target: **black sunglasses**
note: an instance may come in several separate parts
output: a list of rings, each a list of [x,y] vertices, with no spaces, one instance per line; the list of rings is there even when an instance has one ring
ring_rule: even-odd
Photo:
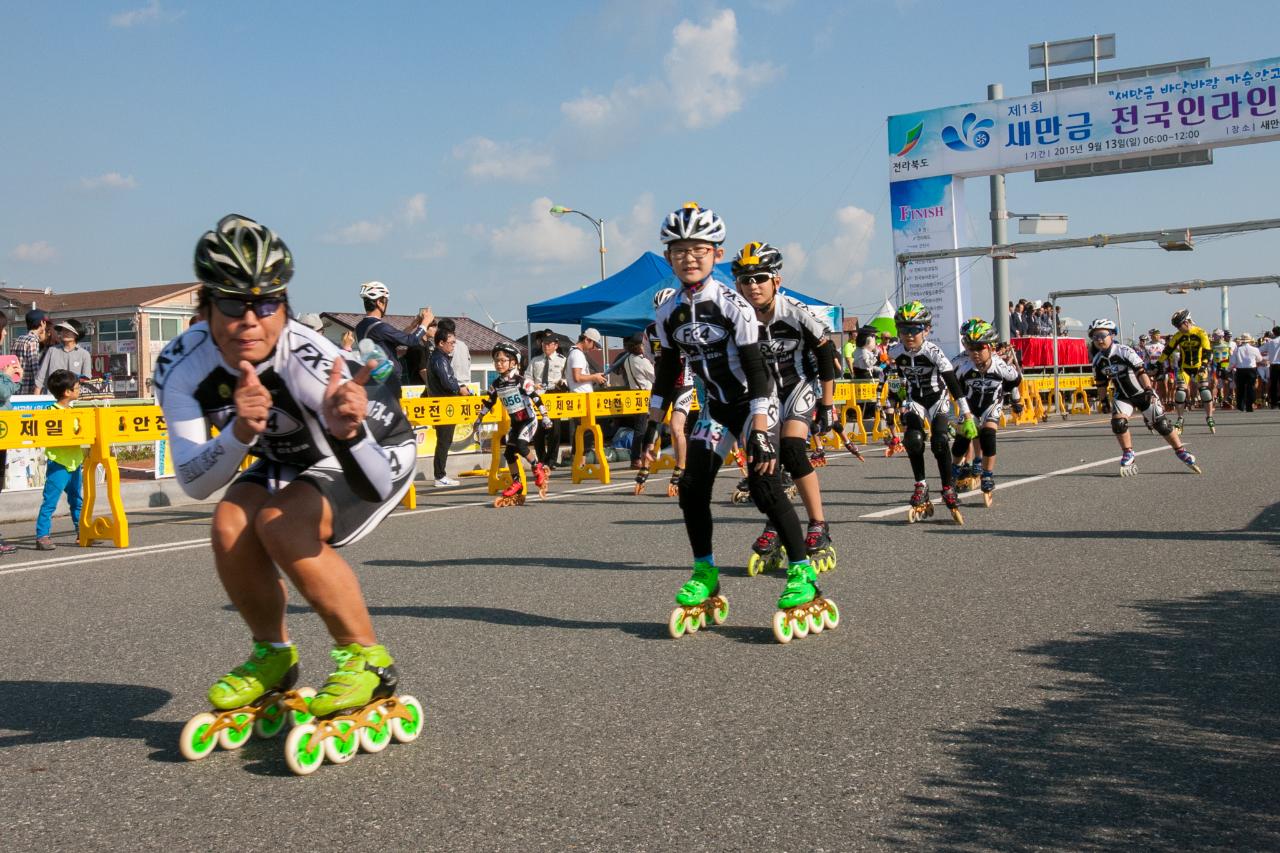
[[[756,273],[737,276],[736,282],[740,284],[747,285],[757,285],[766,283],[772,280],[774,276],[772,273]]]
[[[925,331],[926,325],[904,324],[897,324],[897,329],[900,334],[905,335],[912,335],[919,334]]]
[[[251,309],[258,318],[265,318],[273,316],[284,303],[283,299],[271,297],[255,300],[243,300],[232,297],[215,297],[211,300],[218,311],[228,317],[235,319],[242,318]]]

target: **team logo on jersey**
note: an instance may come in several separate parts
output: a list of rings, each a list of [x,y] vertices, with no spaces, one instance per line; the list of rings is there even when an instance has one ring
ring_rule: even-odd
[[[275,436],[289,435],[302,429],[302,424],[289,414],[276,407],[272,407],[268,415],[266,433]]]
[[[762,353],[768,358],[776,359],[779,357],[788,355],[795,352],[798,348],[800,342],[795,339],[782,338],[780,339],[769,339],[760,341],[760,348]]]
[[[225,383],[223,383],[218,386],[218,394],[223,399],[229,399],[232,395],[232,389]]]
[[[688,323],[678,327],[672,336],[677,343],[689,346],[704,346],[717,343],[727,337],[728,331],[721,326],[703,323]]]

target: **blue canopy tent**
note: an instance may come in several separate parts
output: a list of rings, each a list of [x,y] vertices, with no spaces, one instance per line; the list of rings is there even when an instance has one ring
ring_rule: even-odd
[[[648,289],[656,282],[672,275],[670,267],[662,257],[651,252],[646,252],[624,269],[596,283],[545,301],[529,305],[526,310],[528,322],[579,324],[586,316],[603,310],[630,298],[640,291]],[[650,289],[650,300],[654,291]]]

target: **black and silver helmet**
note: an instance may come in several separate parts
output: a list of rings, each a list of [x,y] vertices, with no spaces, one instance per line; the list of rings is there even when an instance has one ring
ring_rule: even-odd
[[[718,245],[724,242],[726,234],[725,224],[713,210],[701,208],[696,202],[687,202],[685,205],[669,214],[665,219],[660,229],[660,240],[664,245],[683,240],[703,241]]]
[[[230,296],[247,297],[282,294],[294,271],[292,256],[287,246],[271,229],[241,215],[232,214],[223,217],[214,229],[204,233],[198,241],[194,256],[195,276],[213,292]]]
[[[740,251],[731,264],[731,271],[734,277],[759,273],[769,273],[775,275],[781,272],[783,265],[783,256],[778,249],[765,242],[748,242]]]

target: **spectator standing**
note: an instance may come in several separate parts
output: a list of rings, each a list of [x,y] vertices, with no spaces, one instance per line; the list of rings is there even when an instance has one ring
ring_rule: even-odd
[[[61,342],[61,346],[52,346],[44,351],[35,380],[35,393],[42,393],[51,374],[58,370],[68,370],[78,378],[91,376],[92,360],[90,353],[78,344],[78,339],[83,335],[83,329],[78,320],[62,320],[53,327],[53,332]]]
[[[558,352],[559,344],[553,331],[547,328],[538,336],[542,353],[531,360],[528,376],[534,383],[539,394],[568,391],[565,377],[567,358]],[[540,462],[553,470],[558,467],[562,422],[554,421],[550,427],[540,426],[535,436],[535,451]]]
[[[84,449],[80,447],[45,448],[45,455],[48,460],[42,502],[36,522],[36,546],[38,550],[49,551],[57,548],[50,537],[53,514],[57,507],[61,495],[66,495],[73,524],[78,524],[82,504],[81,491],[82,467],[85,456]],[[49,391],[56,397],[56,408],[68,408],[72,402],[79,397],[79,376],[70,370],[60,369],[51,372],[47,378]]]
[[[1035,307],[1030,300],[1024,300],[1022,316],[1023,322],[1023,335],[1030,336],[1035,334],[1035,324],[1034,319]]]
[[[323,322],[318,313],[304,313],[297,318],[299,322],[318,333],[323,333]]]
[[[1280,326],[1276,326],[1271,329],[1269,339],[1265,341],[1263,347],[1259,348],[1264,360],[1263,367],[1267,375],[1267,402],[1270,409],[1280,409],[1280,370],[1277,370],[1277,363],[1280,359]]]
[[[47,345],[51,337],[50,326],[46,312],[38,309],[33,309],[25,314],[26,332],[15,340],[12,352],[18,356],[22,372],[21,388],[15,393],[24,394],[35,394],[35,381],[42,355],[42,348]],[[4,337],[0,335],[0,342]]]
[[[1025,335],[1025,323],[1022,315],[1022,311],[1024,304],[1024,300],[1020,300],[1015,304],[1010,302],[1009,313],[1009,328],[1011,337],[1021,337]]]
[[[1253,412],[1257,393],[1258,367],[1262,362],[1263,356],[1259,349],[1254,345],[1252,335],[1245,333],[1240,336],[1238,345],[1230,357],[1230,367],[1235,370],[1235,383],[1238,408],[1243,412]]]
[[[846,335],[846,338],[842,348],[844,367],[843,377],[847,379],[857,378],[854,372],[855,353],[857,348],[862,345],[863,333],[860,332],[856,341]]]
[[[463,396],[470,394],[470,388],[460,384],[454,372],[452,360],[457,338],[453,331],[444,329],[442,320],[434,336],[434,349],[430,357],[430,364],[427,376],[427,392],[434,397]],[[446,463],[453,440],[456,424],[436,426],[435,447],[433,464],[434,482],[435,487],[459,486],[459,480],[447,476]]]
[[[5,363],[0,366],[0,409],[9,409],[11,397],[21,389],[24,378],[23,365],[20,355],[1,357]],[[7,451],[0,451],[0,491],[3,491],[7,470]],[[4,341],[7,330],[7,317],[0,312],[0,345]],[[14,552],[16,547],[8,544],[0,536],[0,556]]]
[[[602,373],[590,371],[590,364],[586,356],[587,352],[598,350],[603,342],[600,333],[594,328],[588,328],[580,334],[577,344],[571,347],[567,360],[566,379],[571,393],[591,393],[596,383],[603,385],[608,384],[608,378]],[[584,454],[593,447],[594,435],[589,431],[585,437],[583,447]]]
[[[655,375],[655,368],[645,355],[645,337],[643,333],[636,333],[625,339],[626,354],[620,362],[618,370],[625,379],[627,389],[650,391],[653,386]],[[626,418],[633,433],[630,449],[630,461],[632,469],[639,469],[643,448],[643,434],[648,418],[647,409],[639,414]]]
[[[369,339],[378,345],[393,364],[399,364],[397,349],[402,346],[407,348],[420,345],[433,318],[430,308],[423,308],[405,330],[397,329],[385,321],[389,300],[389,290],[385,284],[375,281],[362,283],[359,291],[366,314],[354,328],[357,339]],[[397,372],[385,382],[392,389],[397,399],[401,397],[402,379]]]
[[[435,349],[435,336],[439,328],[439,322],[433,319],[427,326],[427,336],[423,338],[420,345],[407,348],[404,358],[405,374],[409,382],[423,385],[424,389],[421,396],[431,396],[429,376],[432,356]]]

